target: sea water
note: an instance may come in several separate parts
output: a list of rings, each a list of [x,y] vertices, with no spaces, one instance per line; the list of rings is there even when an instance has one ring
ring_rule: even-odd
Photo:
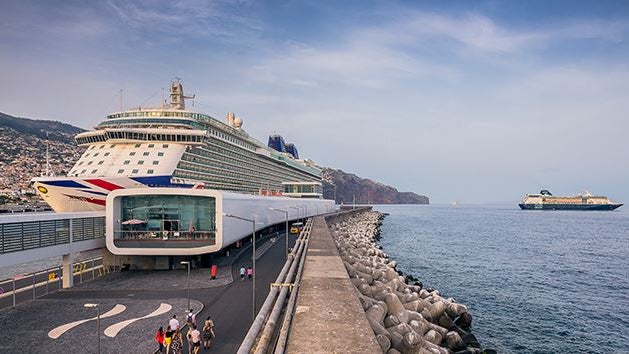
[[[384,219],[381,231],[383,248],[398,264],[398,269],[419,278],[427,288],[435,288],[445,297],[451,297],[468,307],[473,319],[471,330],[484,348],[492,348],[502,353],[629,353],[629,210],[625,207],[615,211],[523,211],[514,206],[496,206],[397,205],[374,207],[379,211],[391,214]]]

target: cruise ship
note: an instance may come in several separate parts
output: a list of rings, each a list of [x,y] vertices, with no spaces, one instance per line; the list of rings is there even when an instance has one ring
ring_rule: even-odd
[[[601,196],[594,196],[587,192],[576,196],[554,196],[547,190],[541,190],[539,194],[526,194],[519,206],[522,210],[615,210],[624,204],[611,202],[607,197]]]
[[[109,114],[94,130],[81,133],[75,137],[77,144],[87,149],[65,177],[39,177],[31,179],[35,190],[56,212],[104,211],[108,194],[116,190],[138,188],[182,188],[207,189],[256,195],[279,196],[297,196],[303,198],[322,198],[320,170],[313,161],[299,158],[295,146],[278,151],[249,136],[243,129],[243,120],[228,112],[224,123],[206,114],[186,110],[185,100],[192,98],[184,95],[182,83],[178,78],[170,84],[170,103],[158,108],[139,108]],[[273,141],[280,140],[272,136]]]

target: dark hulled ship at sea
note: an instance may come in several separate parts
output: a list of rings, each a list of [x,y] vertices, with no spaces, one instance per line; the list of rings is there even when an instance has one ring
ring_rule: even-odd
[[[547,190],[543,190],[538,194],[527,194],[519,205],[522,210],[614,210],[622,206],[622,203],[615,203],[611,201],[606,197],[602,196],[594,196],[587,192],[576,196],[554,196]]]

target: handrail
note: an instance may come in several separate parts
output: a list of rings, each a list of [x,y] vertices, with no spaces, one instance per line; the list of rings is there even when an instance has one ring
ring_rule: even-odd
[[[284,296],[276,301],[279,291],[277,286],[272,286],[270,291],[262,307],[258,313],[254,321],[238,350],[237,353],[242,354],[249,353],[254,346],[260,332],[265,324],[272,327],[277,318],[273,319],[273,325],[267,324],[267,318],[271,319],[273,316],[278,317],[278,314],[283,306],[283,299],[288,288],[284,286],[281,286]],[[277,284],[285,284],[290,282],[286,280],[292,279],[292,275],[296,269],[292,264],[297,264],[295,261],[304,257],[307,246],[307,242],[305,242],[309,236],[312,223],[312,219],[308,219],[306,226],[302,231],[297,241],[297,247],[291,253],[288,260],[285,263],[275,282]],[[271,339],[266,328],[265,329],[266,336],[263,334],[264,341],[267,342],[264,346],[268,346],[268,342]],[[273,303],[275,305],[272,310]],[[279,306],[279,310],[275,309]],[[272,316],[269,316],[270,312]]]
[[[294,284],[285,312],[284,318],[276,344],[274,354],[283,354],[285,351],[288,337],[288,333],[292,324],[294,314],[294,310],[300,285],[301,285],[301,279],[306,257],[305,255],[301,257]],[[306,251],[308,248],[310,237],[307,237],[305,247]],[[307,232],[311,232],[310,228]]]

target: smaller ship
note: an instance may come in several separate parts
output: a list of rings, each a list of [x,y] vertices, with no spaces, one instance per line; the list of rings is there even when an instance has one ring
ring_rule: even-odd
[[[526,194],[519,206],[522,210],[614,210],[622,206],[622,203],[615,203],[611,201],[606,197],[602,196],[594,196],[587,192],[576,196],[554,196],[547,190],[541,190],[539,194]]]

